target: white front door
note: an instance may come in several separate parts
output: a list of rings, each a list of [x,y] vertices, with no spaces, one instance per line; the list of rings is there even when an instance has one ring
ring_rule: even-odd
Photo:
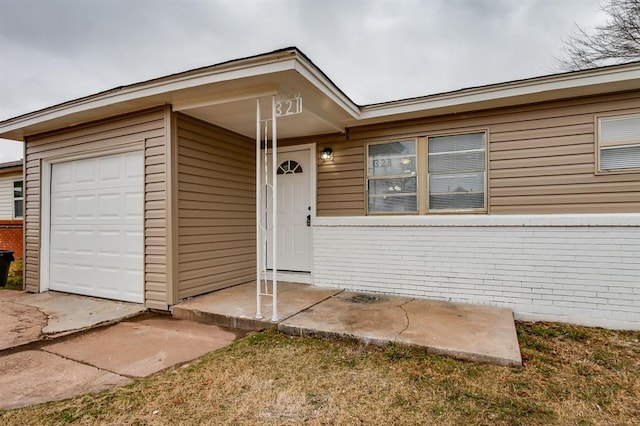
[[[133,152],[58,163],[51,165],[49,287],[52,290],[140,303],[144,301],[143,255],[144,251],[143,228],[143,203],[144,167],[142,152]]]
[[[312,233],[310,223],[312,212],[312,152],[312,147],[298,148],[285,148],[278,151],[277,198],[278,209],[277,244],[278,249],[276,266],[278,270],[310,272],[312,260]],[[272,244],[272,232],[268,232],[267,245],[267,269],[273,269]],[[269,181],[271,178],[271,156],[269,156]],[[271,216],[271,211],[268,211],[267,215]]]

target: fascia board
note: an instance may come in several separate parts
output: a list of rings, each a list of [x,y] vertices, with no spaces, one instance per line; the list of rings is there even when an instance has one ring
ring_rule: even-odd
[[[22,164],[17,166],[8,167],[4,168],[0,168],[0,175],[4,177],[4,175],[10,175],[21,176],[22,170],[23,172],[23,168]]]
[[[361,114],[360,107],[355,104],[345,95],[329,80],[314,66],[301,58],[297,58],[298,60],[295,66],[295,70],[303,76],[306,80],[310,82],[332,101],[338,105],[352,117],[355,119],[359,118]]]
[[[246,78],[268,74],[291,70],[295,67],[295,57],[284,60],[273,60],[266,63],[262,62],[251,66],[244,64],[234,64],[223,69],[215,68],[205,73],[201,72],[188,75],[180,75],[169,78],[128,86],[55,106],[0,122],[0,136],[30,126],[95,109],[157,96],[162,97],[164,101],[169,102],[171,93],[186,89],[230,80]],[[159,101],[155,100],[149,106],[157,105]]]
[[[607,86],[625,82],[638,81],[640,86],[640,67],[636,64],[630,69],[610,69],[586,71],[577,77],[575,73],[538,78],[522,81],[486,86],[407,100],[363,106],[358,125],[368,121],[384,121],[385,116],[395,119],[399,116],[418,112],[422,112],[426,115],[433,111],[473,104],[487,103],[492,101],[514,99],[513,104],[519,104],[526,103],[528,97],[534,97],[539,98],[547,93],[549,100],[553,99],[553,94],[575,89],[601,86],[600,93],[607,93]]]

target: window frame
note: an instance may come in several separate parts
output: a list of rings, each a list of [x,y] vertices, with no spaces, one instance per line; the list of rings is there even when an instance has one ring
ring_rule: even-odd
[[[13,179],[12,182],[12,215],[13,219],[19,220],[20,219],[24,219],[25,210],[24,199],[24,193],[25,187],[23,179]],[[22,183],[22,197],[15,197],[15,185],[18,181]],[[22,201],[22,216],[16,216],[16,210],[15,206],[16,201]]]
[[[365,179],[364,183],[365,191],[365,215],[377,215],[382,216],[389,215],[393,216],[404,215],[417,215],[421,214],[420,203],[420,189],[421,185],[419,171],[419,162],[420,154],[419,137],[398,138],[373,141],[366,143],[366,146],[364,162],[365,171],[364,175]],[[415,212],[373,212],[369,211],[369,184],[370,180],[375,180],[392,179],[396,178],[400,179],[409,177],[411,176],[400,175],[378,176],[369,176],[369,147],[373,145],[378,145],[394,143],[398,143],[399,142],[413,142],[415,146],[415,173],[413,177],[416,179],[416,189],[415,193],[416,201],[416,208]]]
[[[426,132],[418,134],[414,133],[402,138],[373,138],[365,143],[364,174],[365,215],[372,215],[381,216],[390,215],[394,216],[409,215],[474,214],[487,214],[490,210],[489,204],[490,196],[489,180],[490,132],[486,126],[455,131],[442,131]],[[483,177],[484,191],[484,207],[473,209],[445,209],[429,210],[429,183],[428,160],[428,139],[434,137],[464,135],[476,133],[484,133],[484,173]],[[368,168],[369,154],[369,146],[373,145],[414,140],[416,147],[416,186],[417,212],[369,212],[369,172]]]
[[[634,173],[640,173],[640,166],[638,167],[618,169],[602,169],[601,164],[601,153],[602,149],[606,149],[614,147],[625,147],[640,146],[640,137],[635,141],[627,141],[617,142],[603,146],[601,144],[601,126],[603,120],[611,119],[640,118],[640,110],[633,110],[623,114],[618,113],[604,114],[599,114],[594,117],[595,141],[594,145],[595,165],[594,175],[601,175],[623,174]]]
[[[429,133],[425,138],[424,154],[426,158],[425,167],[426,191],[424,195],[426,206],[426,214],[449,214],[453,213],[460,214],[483,214],[489,212],[488,203],[489,198],[488,181],[489,159],[489,132],[487,128],[481,129],[465,129],[464,131]],[[483,203],[484,207],[480,208],[448,209],[431,209],[429,203],[429,193],[430,189],[429,180],[429,155],[428,146],[430,138],[455,136],[460,135],[480,134],[484,134],[484,159],[483,182]]]

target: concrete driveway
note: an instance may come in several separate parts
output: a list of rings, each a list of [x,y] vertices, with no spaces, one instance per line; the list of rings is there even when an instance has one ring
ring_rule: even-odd
[[[210,325],[175,319],[165,316],[147,314],[111,324],[133,314],[130,307],[111,305],[115,312],[108,313],[100,302],[119,303],[68,295],[50,294],[27,295],[21,292],[8,293],[4,289],[0,294],[0,334],[3,338],[0,350],[0,409],[10,409],[69,398],[91,392],[97,392],[115,386],[125,385],[140,377],[145,377],[170,367],[188,362],[211,351],[219,349],[242,337],[244,333]],[[79,309],[54,319],[52,306],[75,306]],[[37,309],[26,303],[38,302],[41,306]],[[47,305],[48,315],[43,312],[43,305]],[[103,324],[98,329],[86,329]],[[92,315],[91,308],[96,309]]]
[[[85,330],[98,326],[117,322],[127,318],[137,316],[147,310],[142,305],[53,292],[34,294],[12,290],[0,290],[0,351]]]

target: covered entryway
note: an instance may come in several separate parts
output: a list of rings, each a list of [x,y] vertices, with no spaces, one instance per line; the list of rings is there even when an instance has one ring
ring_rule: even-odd
[[[50,197],[49,289],[53,290],[138,303],[144,302],[143,258],[144,247],[143,234],[143,152],[130,152],[55,163],[51,164]]]
[[[278,149],[277,189],[278,197],[277,201],[278,211],[277,237],[278,241],[277,265],[279,270],[301,272],[310,272],[312,263],[312,237],[311,218],[313,210],[311,194],[313,190],[312,147],[293,147]],[[272,270],[272,245],[271,241],[273,234],[269,231],[267,243],[267,268]],[[271,164],[271,159],[266,163]],[[268,176],[272,176],[269,171]]]

